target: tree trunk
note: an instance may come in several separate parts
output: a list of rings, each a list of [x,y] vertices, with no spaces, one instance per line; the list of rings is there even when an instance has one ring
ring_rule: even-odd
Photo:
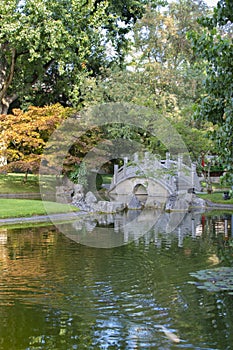
[[[0,114],[7,114],[10,106],[12,102],[13,102],[19,97],[16,94],[2,98],[2,100],[0,102]]]
[[[16,61],[16,50],[12,48],[11,53],[11,62],[8,68],[7,60],[5,58],[1,57],[0,68],[0,114],[7,114],[10,105],[17,97],[18,96],[14,94],[12,95],[8,95],[7,92],[12,82],[14,74]],[[0,48],[2,50],[5,48],[3,47],[8,45],[7,44],[5,45],[1,45]]]
[[[9,105],[10,104],[5,103],[2,101],[1,100],[0,107],[0,114],[7,114],[8,113]]]

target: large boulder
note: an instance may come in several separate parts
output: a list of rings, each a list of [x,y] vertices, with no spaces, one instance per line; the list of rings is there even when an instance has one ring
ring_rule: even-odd
[[[75,190],[71,187],[63,186],[57,186],[56,189],[56,201],[60,203],[70,203],[72,202],[72,198],[74,191]]]
[[[79,184],[74,184],[73,187],[73,195],[72,202],[74,203],[79,201],[83,199],[84,199],[84,189],[83,185]]]
[[[206,208],[206,204],[205,200],[194,195],[192,199],[191,206],[191,207],[198,208]]]
[[[86,204],[91,206],[96,203],[97,203],[97,199],[95,195],[94,196],[93,192],[90,191],[86,193],[85,200]]]
[[[168,211],[170,211],[174,209],[175,207],[175,206],[177,199],[177,195],[178,194],[174,193],[169,196],[165,206],[165,210]]]
[[[114,213],[122,211],[126,209],[126,205],[124,203],[118,202],[117,202],[100,201],[94,205],[94,209],[96,212],[103,213]]]
[[[185,192],[187,193],[175,194],[173,194],[169,197],[165,207],[166,212],[167,211],[187,211],[189,210],[192,199],[192,195],[193,194]]]
[[[177,194],[179,195],[174,194],[169,197],[165,207],[166,212],[167,211],[187,211],[191,208],[205,208],[206,206],[206,202],[202,199],[197,197],[194,193],[187,193]]]

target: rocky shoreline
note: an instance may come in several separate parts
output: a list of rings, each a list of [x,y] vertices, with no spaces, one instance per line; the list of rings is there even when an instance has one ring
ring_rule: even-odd
[[[91,213],[87,211],[80,210],[79,212],[66,213],[60,214],[61,213],[56,214],[40,215],[36,215],[31,217],[27,217],[9,218],[0,219],[0,226],[7,225],[17,224],[32,223],[48,222],[52,220],[55,221],[70,220],[74,220],[81,216],[88,215]],[[204,208],[202,206],[202,208],[207,210],[212,209],[219,209],[232,210],[233,212],[233,205],[231,204],[223,204],[211,202],[208,200],[205,201],[206,204]],[[192,207],[192,209],[196,209],[201,207],[194,206],[196,207]]]
[[[217,203],[212,202],[208,200],[205,200],[206,204],[208,208],[221,209],[226,209],[233,210],[233,204],[229,204]]]

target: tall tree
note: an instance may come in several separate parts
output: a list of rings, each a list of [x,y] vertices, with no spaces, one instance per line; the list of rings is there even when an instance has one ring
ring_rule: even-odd
[[[110,73],[105,70],[103,75],[99,74],[97,82],[96,100],[100,101],[101,88],[104,90],[105,101],[117,101],[121,100],[152,106],[154,100],[154,106],[162,112],[167,113],[174,112],[176,103],[184,103],[187,108],[187,101],[193,102],[197,100],[200,94],[202,71],[198,62],[199,67],[195,66],[196,57],[192,50],[191,44],[187,38],[187,33],[192,29],[200,30],[201,25],[197,23],[197,18],[209,10],[202,0],[181,0],[178,2],[171,2],[168,6],[155,8],[150,5],[147,6],[145,13],[142,19],[138,20],[134,27],[134,35],[132,41],[131,51],[129,55],[131,61],[125,71],[111,69]],[[96,81],[88,78],[82,88],[90,98]],[[169,111],[164,107],[167,103]],[[120,81],[123,87],[120,91]],[[85,95],[85,103],[88,103],[87,99]],[[105,84],[108,88],[103,88]]]
[[[80,86],[84,76],[91,74],[96,75],[101,65],[110,66],[113,61],[121,62],[124,56],[127,43],[126,35],[131,29],[136,20],[142,16],[144,9],[144,4],[148,1],[133,0],[119,1],[109,0],[23,0],[2,0],[0,10],[0,114],[6,114],[9,107],[14,101],[19,100],[29,104],[33,102],[38,105],[58,101],[68,104],[74,89]]]
[[[206,78],[204,83],[205,93],[201,100],[199,108],[197,112],[197,118],[201,121],[211,121],[214,125],[214,129],[211,135],[217,142],[219,161],[225,168],[231,182],[233,178],[233,63],[232,59],[233,55],[233,2],[230,0],[220,0],[214,11],[213,16],[205,18],[201,22],[204,27],[204,30],[201,35],[198,33],[193,33],[191,37],[196,54],[206,62]]]
[[[177,2],[173,2],[164,8],[155,8],[148,5],[145,14],[135,25],[130,62],[125,70],[104,70],[103,74],[99,74],[98,79],[88,78],[81,87],[85,106],[106,102],[129,102],[151,108],[158,114],[162,115],[170,120],[178,130],[185,142],[193,160],[197,160],[202,151],[206,152],[213,147],[213,143],[205,138],[206,130],[210,125],[210,123],[200,130],[197,129],[198,124],[193,118],[193,113],[203,90],[201,83],[203,76],[204,65],[197,60],[187,36],[188,32],[193,29],[200,31],[202,27],[196,20],[201,17],[203,13],[208,13],[209,9],[202,0],[181,0]],[[127,127],[121,127],[117,131],[114,126],[110,131],[120,135],[124,134],[124,138],[128,137],[142,139],[152,150],[166,152],[161,144],[158,148],[158,141],[148,134],[143,135],[135,133],[130,135]],[[145,120],[145,129],[151,124],[152,120]]]
[[[202,26],[196,22],[198,18],[209,10],[203,0],[181,0],[176,2],[172,2],[163,10],[151,9],[149,5],[145,14],[141,20],[135,25],[135,31],[136,61],[144,67],[149,66],[157,66],[158,68],[154,70],[157,76],[160,71],[160,76],[158,76],[158,82],[169,79],[170,91],[179,95],[180,101],[184,100],[187,105],[187,98],[193,101],[197,96],[198,91],[200,87],[199,83],[201,70],[195,66],[196,57],[193,53],[191,45],[187,37],[187,33],[191,30],[199,31]],[[163,79],[163,72],[167,77]]]

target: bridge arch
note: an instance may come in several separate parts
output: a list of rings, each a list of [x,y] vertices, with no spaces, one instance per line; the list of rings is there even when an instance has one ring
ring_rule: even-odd
[[[137,183],[133,189],[133,194],[137,196],[139,195],[140,197],[140,195],[147,196],[148,194],[148,193],[147,189],[145,185],[140,183]]]
[[[121,201],[126,202],[132,198],[132,194],[136,195],[138,198],[141,197],[142,201],[147,201],[148,203],[152,200],[158,203],[163,204],[165,203],[172,192],[172,190],[166,183],[161,181],[157,179],[140,177],[132,177],[123,179],[116,184],[110,187],[109,191],[109,195],[117,200]],[[137,194],[141,193],[141,195]]]
[[[187,167],[183,162],[182,157],[178,155],[178,160],[176,161],[171,160],[169,154],[166,155],[166,160],[159,160],[156,158],[149,159],[146,154],[144,159],[135,161],[135,164],[128,164],[125,162],[123,167],[114,169],[114,176],[111,184],[109,190],[110,195],[124,196],[141,195],[147,196],[147,202],[155,201],[159,203],[166,203],[170,195],[180,193],[178,194],[185,193],[191,188],[199,189],[199,181],[196,172],[196,168],[195,164],[192,164],[191,168]]]

